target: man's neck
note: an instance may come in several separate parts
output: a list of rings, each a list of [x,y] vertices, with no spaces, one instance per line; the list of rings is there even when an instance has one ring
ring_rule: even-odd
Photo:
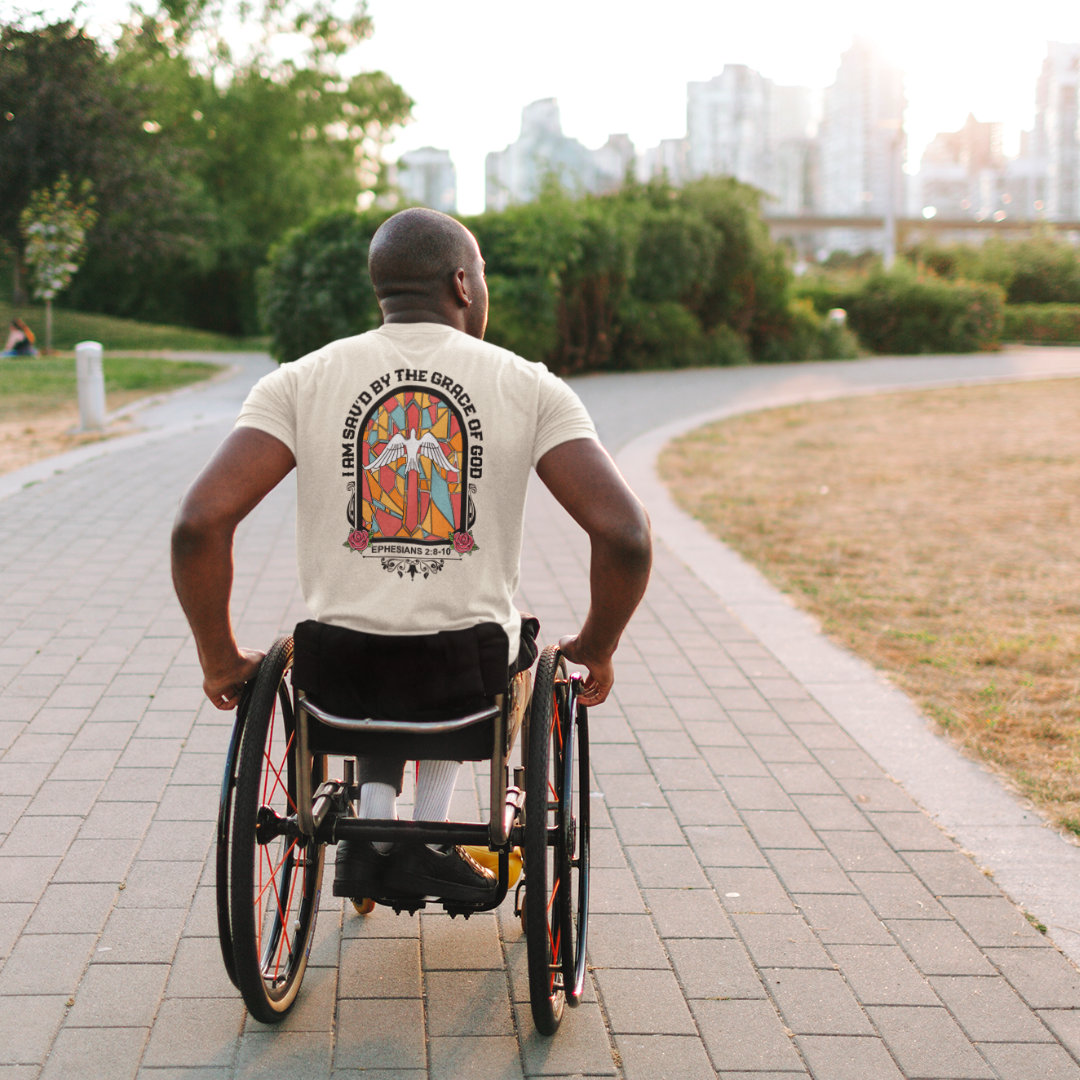
[[[389,314],[384,316],[384,324],[436,323],[441,325],[454,326],[454,322],[441,313],[426,309],[414,309]]]
[[[464,331],[465,327],[465,310],[447,305],[410,305],[401,308],[383,312],[384,324],[402,324],[433,323]]]

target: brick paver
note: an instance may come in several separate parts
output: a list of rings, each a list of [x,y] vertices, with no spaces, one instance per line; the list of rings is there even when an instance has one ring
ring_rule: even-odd
[[[250,1021],[222,968],[216,937],[212,863],[217,784],[232,718],[202,700],[195,651],[167,578],[167,536],[178,496],[226,429],[220,425],[85,464],[9,498],[0,514],[0,1078],[128,1077],[479,1078],[619,1076],[632,1080],[811,1076],[836,1080],[1080,1077],[1080,973],[880,769],[706,588],[662,546],[648,595],[624,638],[614,699],[592,716],[594,864],[589,986],[553,1041],[536,1036],[528,1010],[524,945],[510,906],[464,923],[439,914],[357,916],[325,890],[308,973],[295,1011],[274,1030]],[[234,606],[242,640],[260,646],[307,615],[294,579],[292,489],[286,483],[240,528]],[[585,611],[586,553],[583,537],[539,487],[531,494],[520,603],[540,616],[549,640],[576,628]],[[453,813],[479,814],[487,793],[483,767],[463,771]]]

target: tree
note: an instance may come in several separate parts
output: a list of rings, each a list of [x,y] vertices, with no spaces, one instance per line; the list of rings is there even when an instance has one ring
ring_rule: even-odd
[[[62,174],[52,190],[47,188],[33,193],[20,218],[20,224],[26,239],[25,260],[31,271],[34,297],[46,302],[45,352],[52,352],[52,300],[68,288],[84,257],[87,233],[98,219],[90,204],[89,184],[84,182],[80,190],[82,201],[72,199],[71,182],[66,174]]]
[[[198,243],[187,246],[170,259],[141,259],[133,269],[101,262],[77,287],[78,299],[87,301],[92,287],[99,305],[116,314],[152,316],[231,333],[259,333],[256,278],[271,249],[287,232],[323,212],[356,208],[361,193],[372,199],[387,186],[381,152],[395,125],[407,121],[413,103],[401,88],[382,72],[365,72],[345,79],[340,72],[340,57],[370,36],[373,26],[362,2],[349,18],[337,18],[317,0],[292,5],[276,0],[250,5],[245,20],[262,31],[247,55],[234,56],[222,30],[229,10],[221,0],[188,3],[173,0],[159,12],[128,28],[118,44],[115,66],[127,84],[138,88],[153,140],[164,140],[185,157],[187,174],[196,192]],[[275,58],[271,43],[282,33],[309,41],[308,55],[284,61]]]
[[[91,238],[88,264],[64,299],[78,309],[200,326],[232,333],[258,333],[255,279],[271,248],[287,232],[322,211],[355,207],[362,192],[372,198],[387,186],[381,152],[394,126],[407,120],[413,103],[401,88],[381,71],[342,77],[340,57],[369,36],[373,26],[362,2],[349,18],[337,18],[322,0],[270,0],[244,5],[243,22],[262,31],[249,55],[233,56],[222,29],[231,16],[224,0],[164,0],[160,9],[131,23],[107,52],[70,21],[32,30],[0,25],[0,240],[19,250],[18,217],[33,191],[54,184],[61,172],[93,182],[100,221]],[[307,55],[287,61],[275,59],[271,42],[282,32],[309,42]]]
[[[0,24],[0,238],[15,255],[15,300],[21,300],[21,249],[20,216],[34,192],[51,187],[66,173],[77,186],[85,180],[92,182],[101,221],[94,238],[96,249],[130,259],[137,251],[158,253],[179,241],[186,213],[182,163],[169,148],[153,142],[145,128],[137,90],[127,85],[100,46],[69,19],[36,29]]]

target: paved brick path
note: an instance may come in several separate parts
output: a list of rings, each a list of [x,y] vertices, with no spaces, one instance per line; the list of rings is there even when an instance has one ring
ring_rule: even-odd
[[[650,591],[621,649],[616,699],[593,714],[594,913],[590,926],[591,987],[553,1041],[535,1036],[526,1002],[524,946],[509,909],[463,923],[441,915],[357,917],[324,891],[318,934],[299,1006],[279,1029],[250,1022],[220,963],[214,918],[212,836],[222,755],[232,719],[202,701],[194,650],[167,579],[167,536],[178,495],[227,428],[216,426],[81,465],[8,499],[0,514],[0,1078],[328,1077],[379,1080],[553,1076],[749,1080],[806,1075],[831,1080],[983,1078],[1034,1080],[1080,1077],[1080,978],[1077,971],[833,721],[793,678],[670,553],[661,547]],[[235,608],[244,641],[261,645],[306,614],[295,583],[291,488],[269,497],[239,531]],[[582,538],[541,489],[531,499],[521,598],[554,637],[577,625],[586,588]],[[465,769],[453,813],[481,811],[485,779]]]

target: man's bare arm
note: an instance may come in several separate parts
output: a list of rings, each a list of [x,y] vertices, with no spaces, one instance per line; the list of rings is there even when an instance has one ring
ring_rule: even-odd
[[[590,612],[577,635],[562,639],[560,643],[567,658],[588,668],[589,674],[581,699],[585,705],[597,705],[607,698],[614,681],[613,655],[625,628],[644,593],[648,581],[652,554],[650,527],[647,514],[602,446],[596,440],[585,438],[562,443],[545,454],[536,467],[538,475],[560,503],[591,538]]]
[[[254,428],[237,428],[226,438],[184,496],[172,532],[172,571],[175,590],[193,631],[204,676],[204,690],[217,709],[235,708],[243,686],[253,675],[263,653],[237,647],[228,610],[233,578],[233,536],[238,523],[296,466],[292,452],[278,439]]]

